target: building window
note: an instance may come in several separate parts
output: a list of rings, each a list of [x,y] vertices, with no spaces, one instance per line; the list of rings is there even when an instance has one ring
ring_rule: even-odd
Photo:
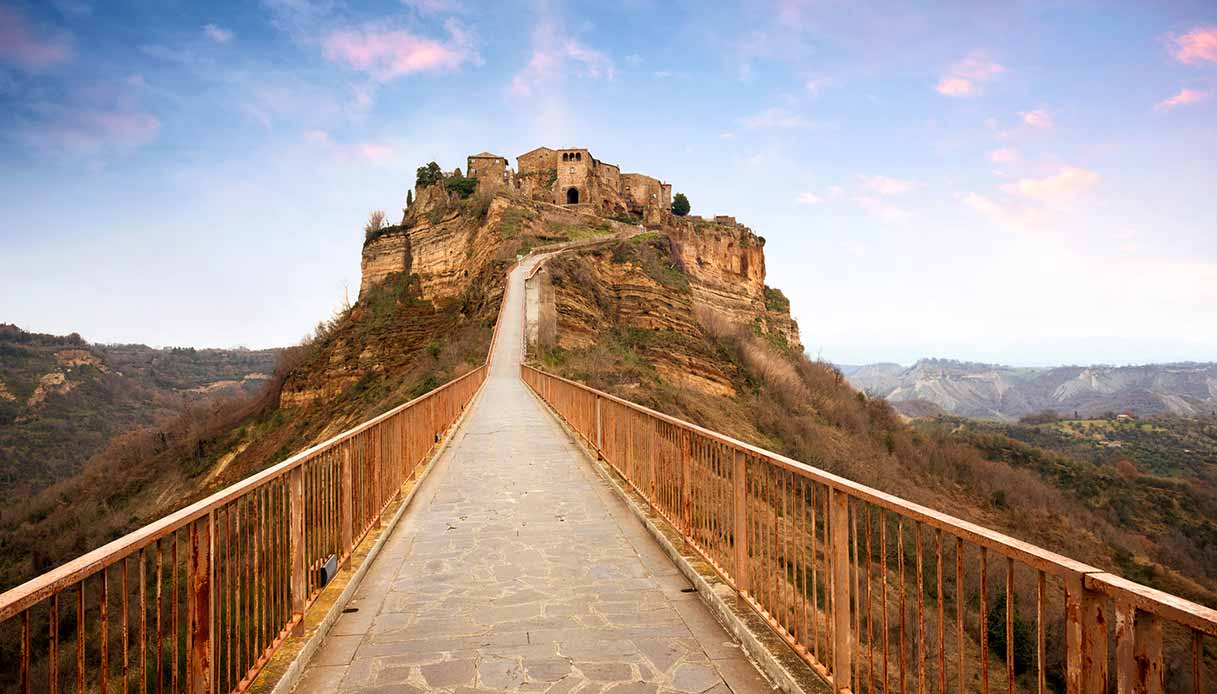
[[[572,174],[576,173],[575,172],[575,168],[574,167],[570,167],[569,169],[569,173]]]
[[[581,153],[575,153],[575,159],[581,161]]]

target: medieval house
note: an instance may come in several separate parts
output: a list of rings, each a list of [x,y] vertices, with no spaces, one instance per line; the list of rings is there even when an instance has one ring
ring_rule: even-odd
[[[593,207],[604,214],[635,214],[648,224],[660,224],[671,209],[671,185],[646,175],[635,173],[621,173],[620,167],[596,159],[586,148],[555,149],[540,147],[517,156],[517,172],[508,168],[506,158],[487,152],[467,157],[467,175],[496,188],[504,187],[518,191],[529,198],[561,205],[581,205]]]

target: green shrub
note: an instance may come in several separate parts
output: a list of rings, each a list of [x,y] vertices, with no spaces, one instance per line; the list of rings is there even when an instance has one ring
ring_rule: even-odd
[[[671,211],[678,216],[687,216],[692,208],[686,195],[682,193],[675,193],[671,207]]]
[[[457,194],[461,199],[465,199],[471,196],[477,187],[477,178],[467,178],[457,175],[446,178],[444,184],[445,188],[448,192]]]
[[[436,162],[432,161],[426,165],[418,168],[416,174],[416,188],[420,188],[430,186],[441,182],[444,178],[442,170]]]
[[[790,303],[781,290],[773,287],[765,286],[764,290],[765,298],[765,303],[767,310],[778,312],[788,312],[790,308]]]

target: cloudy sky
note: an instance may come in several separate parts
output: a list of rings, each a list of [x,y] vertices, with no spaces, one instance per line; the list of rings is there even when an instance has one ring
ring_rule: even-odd
[[[465,154],[487,150],[513,157],[538,145],[588,147],[601,159],[663,178],[690,196],[695,214],[732,213],[767,239],[769,283],[787,292],[810,353],[848,364],[942,356],[1020,364],[1217,360],[1217,4],[1196,2],[952,2],[924,8],[878,2],[546,2],[273,0],[207,3],[67,0],[0,2],[0,320],[41,332],[78,332],[91,341],[207,346],[274,346],[295,342],[358,286],[362,224],[369,209],[399,210],[421,162],[463,167]]]

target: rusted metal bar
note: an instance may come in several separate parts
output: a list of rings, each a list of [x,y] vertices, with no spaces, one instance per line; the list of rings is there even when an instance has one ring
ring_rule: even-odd
[[[871,540],[872,532],[871,509],[868,505],[863,507],[866,511],[865,522],[866,579],[865,584],[866,636],[867,668],[867,692],[874,692],[874,645],[872,625],[872,549]]]
[[[1162,651],[1163,643],[1163,624],[1161,618],[1147,612],[1136,612],[1134,617],[1133,652],[1135,674],[1132,691],[1136,694],[1162,694],[1165,690],[1165,674]]]
[[[147,653],[147,599],[146,576],[146,550],[141,550],[139,554],[139,597],[140,619],[140,668],[139,677],[141,694],[147,694],[147,676],[148,672]]]
[[[1083,589],[1082,598],[1082,641],[1083,691],[1088,692],[1106,692],[1108,683],[1108,636],[1107,617],[1104,607],[1105,597],[1093,591]]]
[[[77,654],[76,675],[77,685],[76,689],[79,694],[84,694],[86,677],[85,660],[85,640],[86,626],[85,621],[86,585],[84,581],[78,583],[77,596],[77,611],[76,619],[77,627],[76,650]]]
[[[290,530],[291,578],[291,604],[292,618],[302,617],[307,597],[307,581],[304,548],[304,514],[303,469],[294,471],[289,477]],[[303,635],[303,622],[301,618],[294,630],[294,635],[299,636]]]
[[[163,542],[159,539],[156,544],[157,553],[156,558],[156,589],[155,593],[156,605],[156,688],[157,694],[163,694],[163,645],[164,638],[162,620],[162,597],[163,575]]]
[[[1205,678],[1206,670],[1204,660],[1204,653],[1203,634],[1195,629],[1192,633],[1191,645],[1192,655],[1192,674],[1193,686],[1195,694],[1200,694],[1205,691]]]
[[[1083,607],[1082,603],[1083,583],[1082,575],[1065,579],[1065,583],[1066,678],[1066,694],[1083,694]]]
[[[883,656],[882,660],[883,678],[883,690],[886,694],[890,683],[889,674],[889,655],[890,645],[888,603],[888,573],[887,554],[888,550],[887,541],[887,520],[885,512],[881,508],[879,512],[880,544],[881,556],[880,560],[882,584],[881,609],[881,626],[883,634]]]
[[[1115,645],[1117,694],[1133,694],[1136,675],[1136,666],[1134,652],[1134,641],[1135,637],[1134,624],[1136,617],[1136,609],[1132,604],[1125,601],[1116,601],[1115,606]]]
[[[341,547],[344,554],[352,554],[354,547],[353,540],[354,534],[353,485],[351,454],[349,447],[344,445],[341,452],[341,464],[342,468],[340,485],[342,489],[341,506],[342,524]]]
[[[215,515],[210,515],[191,525],[189,541],[190,565],[187,589],[192,596],[188,627],[191,647],[188,654],[188,688],[194,694],[214,694],[214,665],[215,645],[212,632],[212,616],[214,612],[214,594],[212,589],[215,575],[214,556],[215,532]]]
[[[962,538],[956,538],[955,549],[955,586],[956,620],[957,668],[958,690],[960,694],[965,694],[965,650],[964,627],[964,595],[965,591],[964,578],[964,544]]]
[[[1005,640],[1006,644],[1007,688],[1007,694],[1013,694],[1014,690],[1015,667],[1014,656],[1014,619],[1015,615],[1014,574],[1014,561],[1007,557],[1006,565],[1005,626],[1006,635]]]
[[[103,569],[99,574],[99,637],[100,659],[99,691],[103,694],[107,694],[109,681],[109,605],[108,572]]]
[[[59,662],[58,646],[59,630],[58,605],[59,601],[59,593],[55,593],[51,598],[49,617],[49,677],[49,691],[53,694],[57,694],[59,682],[58,666]]]
[[[845,693],[851,689],[850,679],[853,643],[853,635],[850,628],[849,549],[849,499],[844,493],[832,493],[831,541],[833,590],[834,630],[833,663],[832,677],[834,690]]]
[[[906,589],[905,570],[905,557],[903,537],[903,518],[897,522],[897,537],[899,601],[899,671],[900,693],[905,694],[906,690],[906,610],[905,593]]]
[[[733,533],[735,544],[735,576],[736,586],[739,591],[746,594],[750,588],[750,563],[747,533],[747,496],[746,483],[747,465],[743,452],[733,451],[733,487],[734,493],[733,518],[734,522]]]
[[[978,623],[978,629],[980,637],[980,668],[982,690],[985,694],[989,693],[988,618],[987,602],[988,598],[988,565],[987,548],[980,547],[980,611]]]
[[[946,690],[945,628],[944,603],[943,562],[943,535],[941,529],[936,529],[935,535],[936,572],[937,586],[937,619],[939,694],[945,694]]]
[[[853,681],[860,690],[862,686],[862,660],[860,652],[862,631],[861,626],[861,592],[859,588],[859,578],[860,560],[858,551],[857,504],[850,504],[854,508],[849,515],[850,523],[850,529],[849,533],[852,549],[850,567],[853,623],[852,628],[855,647],[852,661],[854,666]]]
[[[178,694],[178,672],[180,659],[179,636],[179,603],[181,594],[179,590],[179,580],[178,533],[174,532],[171,536],[171,591],[168,603],[171,611],[171,630],[172,658],[170,672],[171,694]]]
[[[30,652],[31,650],[30,617],[28,609],[22,612],[22,627],[21,642],[20,667],[18,684],[21,692],[28,694],[30,690]]]
[[[916,563],[916,576],[917,598],[915,602],[917,619],[917,694],[924,694],[925,690],[926,669],[926,645],[924,607],[925,597],[925,589],[923,567],[922,529],[920,523],[915,523],[913,527],[915,541]]]
[[[1037,694],[1046,694],[1046,604],[1047,600],[1046,587],[1046,577],[1044,571],[1038,571],[1037,575],[1036,630],[1036,644]]]

